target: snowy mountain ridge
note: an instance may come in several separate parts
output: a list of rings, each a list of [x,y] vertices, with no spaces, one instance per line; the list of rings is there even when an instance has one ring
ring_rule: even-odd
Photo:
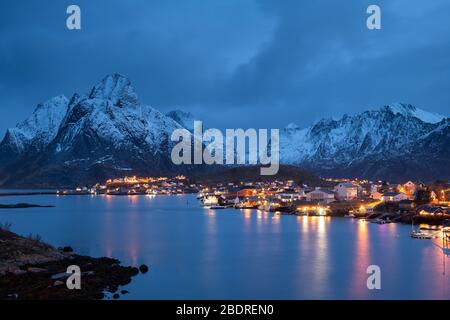
[[[300,128],[294,124],[290,124],[282,131],[280,139],[281,163],[305,166],[318,172],[334,175],[339,171],[350,172],[355,166],[362,167],[369,164],[373,166],[377,161],[381,162],[388,159],[399,158],[407,156],[414,160],[419,153],[427,152],[427,145],[422,152],[414,151],[416,144],[439,131],[445,130],[448,126],[448,119],[443,116],[427,112],[408,104],[397,103],[380,108],[352,115],[345,115],[339,119],[324,119],[307,128]],[[450,142],[441,138],[442,149],[447,150]],[[371,177],[379,177],[377,173],[365,175]],[[355,170],[355,176],[359,175],[359,170]]]

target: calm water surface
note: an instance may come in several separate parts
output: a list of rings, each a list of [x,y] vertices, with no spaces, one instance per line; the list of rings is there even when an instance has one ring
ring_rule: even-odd
[[[66,196],[0,197],[0,204],[26,202],[38,204],[53,204],[56,208],[40,208],[0,210],[0,222],[11,222],[13,231],[23,235],[38,234],[46,241],[56,246],[70,245],[81,254],[119,258],[124,264],[137,265],[144,263],[151,267],[147,274],[138,276],[125,288],[131,292],[123,299],[420,299],[450,299],[450,258],[444,257],[438,240],[414,240],[409,237],[410,226],[397,224],[377,225],[344,218],[277,216],[252,210],[210,210],[201,208],[193,195],[148,197],[144,196]],[[373,264],[381,267],[381,290],[368,290],[366,286],[366,267]]]

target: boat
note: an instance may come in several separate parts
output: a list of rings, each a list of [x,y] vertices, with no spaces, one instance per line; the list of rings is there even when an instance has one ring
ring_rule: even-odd
[[[414,217],[412,220],[411,228],[411,232],[410,234],[411,238],[418,239],[432,239],[433,237],[431,234],[422,232],[419,230],[421,229],[417,230],[414,227]]]
[[[349,213],[343,216],[346,218],[355,218],[356,217],[354,213]]]
[[[412,231],[410,235],[412,237],[410,238],[421,239],[431,239],[434,237],[431,234],[425,233],[418,231]]]

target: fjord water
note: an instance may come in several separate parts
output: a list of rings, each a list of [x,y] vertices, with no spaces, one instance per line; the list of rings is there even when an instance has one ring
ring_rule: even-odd
[[[22,235],[38,234],[47,242],[55,246],[70,245],[81,254],[119,258],[125,265],[147,264],[150,268],[149,273],[137,275],[125,288],[131,292],[122,299],[450,299],[450,258],[444,257],[438,240],[414,240],[409,237],[410,226],[399,224],[378,225],[345,218],[280,216],[252,210],[210,210],[201,208],[194,195],[176,196],[63,196],[0,197],[1,204],[26,202],[43,205],[52,204],[55,208],[37,208],[6,210],[0,210],[0,222],[12,222],[12,230]],[[366,284],[367,277],[366,268],[370,265],[378,265],[381,269],[381,290],[368,290]]]

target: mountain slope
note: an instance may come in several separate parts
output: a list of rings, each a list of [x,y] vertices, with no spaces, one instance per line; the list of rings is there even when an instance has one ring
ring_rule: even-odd
[[[32,115],[24,121],[20,123],[14,128],[8,129],[3,140],[0,144],[0,159],[7,163],[22,153],[35,153],[40,151],[54,139],[58,131],[58,129],[67,111],[68,103],[68,99],[62,95],[53,98],[37,106]]]

